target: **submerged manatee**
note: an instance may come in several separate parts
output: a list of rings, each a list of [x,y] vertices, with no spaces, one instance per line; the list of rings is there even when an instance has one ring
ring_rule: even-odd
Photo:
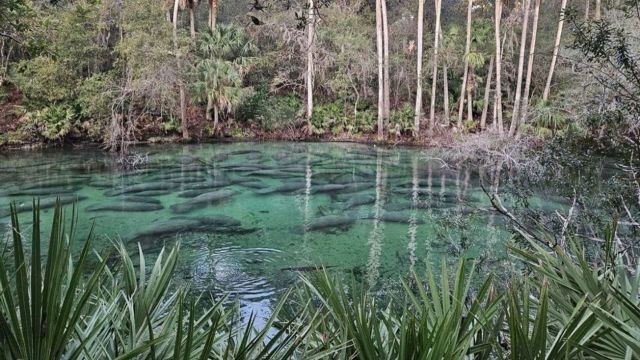
[[[141,242],[149,244],[183,233],[192,232],[202,232],[242,234],[254,232],[258,229],[252,228],[242,228],[240,221],[231,217],[223,215],[214,215],[203,217],[175,217],[154,223],[133,235],[130,241]]]
[[[220,190],[206,193],[199,195],[186,202],[172,205],[171,210],[175,213],[185,213],[201,208],[205,207],[208,205],[215,204],[232,197],[236,193],[232,190],[224,189],[225,190]]]
[[[68,186],[73,185],[79,185],[84,184],[88,182],[89,178],[84,177],[80,178],[59,179],[38,181],[33,183],[28,184],[21,189],[26,190],[42,188],[56,188]]]
[[[343,190],[347,187],[347,185],[339,184],[324,184],[326,185],[322,185],[314,186],[312,188],[312,193],[316,194],[319,193],[326,193],[337,192]]]
[[[69,195],[65,195],[57,198],[49,198],[40,200],[39,205],[40,210],[52,208],[55,206],[58,199],[61,205],[66,205],[81,201],[86,199],[86,196]],[[16,208],[18,213],[25,212],[33,210],[33,201],[24,201],[26,202],[17,203]],[[8,216],[10,213],[9,209],[5,210],[3,208],[0,212],[0,217]]]
[[[71,194],[75,192],[80,188],[77,187],[58,187],[54,188],[40,188],[8,191],[2,195],[15,196],[48,196],[46,197],[61,195],[67,195]]]
[[[148,183],[137,184],[107,191],[105,194],[107,196],[116,196],[125,194],[147,192],[145,191],[150,191],[171,190],[179,187],[179,184],[170,182],[152,182]]]
[[[425,224],[424,220],[418,217],[418,214],[413,214],[405,212],[386,212],[376,217],[375,214],[371,214],[365,217],[367,219],[377,219],[384,222],[388,222],[404,224]]]
[[[328,215],[326,216],[322,216],[311,221],[305,228],[308,231],[323,231],[339,229],[345,229],[352,225],[355,221],[355,219],[351,217],[343,215]]]
[[[144,212],[161,210],[165,207],[159,204],[148,203],[132,202],[119,202],[117,203],[97,204],[87,207],[86,210],[91,212],[100,211],[132,212]]]
[[[344,209],[350,209],[356,207],[375,203],[376,199],[376,195],[366,194],[360,194],[362,195],[357,195],[350,198],[346,201],[345,200]]]
[[[161,201],[157,199],[151,197],[143,196],[131,195],[127,195],[129,196],[123,196],[112,199],[115,201],[134,202],[142,203],[157,204],[161,204]]]
[[[281,185],[274,188],[267,189],[256,191],[256,193],[264,195],[275,193],[290,193],[302,190],[306,187],[306,182],[292,182],[290,183],[285,183]]]

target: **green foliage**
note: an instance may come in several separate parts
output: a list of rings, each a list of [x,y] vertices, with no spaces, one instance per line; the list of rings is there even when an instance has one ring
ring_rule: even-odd
[[[214,108],[224,114],[233,112],[242,101],[250,95],[252,89],[244,86],[243,81],[244,75],[252,61],[252,55],[256,52],[256,48],[245,35],[241,28],[231,25],[221,25],[213,32],[208,32],[202,35],[198,43],[198,57],[193,74],[195,80],[192,86],[194,94],[199,101],[207,103],[207,117],[210,116],[209,112]]]
[[[338,102],[334,102],[329,104],[317,105],[314,109],[311,121],[311,126],[313,134],[323,134],[330,131],[334,136],[348,131],[348,116],[346,116],[342,103]]]
[[[17,66],[17,70],[13,79],[19,88],[27,95],[28,99],[37,105],[45,105],[64,101],[68,101],[73,97],[76,81],[77,80],[70,68],[50,57],[46,56],[39,56],[32,59],[21,61]]]
[[[239,321],[237,308],[226,309],[224,297],[205,310],[199,310],[198,297],[189,296],[186,289],[172,284],[179,251],[179,245],[167,253],[163,250],[152,265],[147,267],[145,256],[139,247],[135,263],[123,244],[117,244],[115,256],[98,256],[97,263],[90,261],[92,233],[88,236],[78,257],[74,257],[69,239],[75,239],[76,212],[67,220],[61,206],[55,207],[51,233],[47,243],[48,250],[44,264],[43,259],[39,210],[35,202],[31,240],[25,239],[19,223],[16,208],[12,205],[12,246],[0,256],[0,356],[4,359],[145,359],[289,359],[293,357],[308,359],[323,359],[334,351],[321,351],[303,347],[305,338],[316,325],[318,320],[314,319],[303,325],[278,321],[286,296],[274,307],[273,315],[266,319],[263,328],[257,329],[254,315],[244,324]],[[31,255],[26,254],[25,243],[31,243]]]
[[[414,116],[415,110],[410,104],[406,103],[399,109],[392,110],[390,114],[389,125],[391,130],[397,131],[401,134],[405,134],[413,131],[414,121]]]
[[[313,133],[319,135],[330,133],[334,135],[345,134],[357,135],[371,132],[375,127],[377,116],[375,112],[367,108],[358,110],[355,114],[353,110],[347,107],[344,102],[337,101],[332,103],[318,105],[314,107],[311,124]]]
[[[40,136],[49,141],[61,141],[75,129],[77,125],[77,115],[75,109],[63,104],[61,105],[53,105],[29,112],[25,116],[27,129],[23,129],[23,131],[27,130],[33,135]]]
[[[294,94],[290,94],[286,96],[280,96],[270,95],[266,88],[262,87],[256,90],[247,100],[241,103],[236,112],[236,119],[247,124],[255,124],[261,128],[269,131],[273,131],[282,129],[293,124],[293,119],[296,119],[303,108],[301,100]]]
[[[224,298],[201,310],[196,297],[190,296],[185,288],[172,284],[180,247],[162,251],[150,267],[140,247],[135,262],[123,244],[116,244],[116,256],[98,256],[97,262],[91,263],[91,232],[78,256],[74,257],[69,240],[75,238],[76,212],[67,220],[61,206],[55,207],[47,254],[43,257],[40,216],[36,201],[33,214],[29,255],[15,206],[11,208],[11,242],[0,258],[0,353],[4,359],[209,359],[467,359],[511,358],[516,359],[632,359],[640,357],[640,272],[629,268],[616,244],[617,229],[615,221],[605,229],[601,252],[590,262],[578,242],[569,239],[565,247],[558,246],[551,233],[536,237],[520,230],[525,245],[509,249],[530,270],[528,278],[513,282],[504,294],[494,287],[491,276],[474,282],[475,267],[469,260],[461,260],[453,273],[444,260],[437,273],[429,267],[424,278],[414,274],[399,293],[384,301],[355,283],[348,287],[338,278],[323,272],[315,278],[303,278],[294,295],[285,294],[261,328],[256,328],[253,314],[246,323],[238,322],[238,308],[226,308]]]

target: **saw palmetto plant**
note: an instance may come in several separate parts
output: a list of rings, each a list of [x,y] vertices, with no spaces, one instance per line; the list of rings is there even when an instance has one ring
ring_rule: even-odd
[[[501,290],[489,277],[476,279],[473,263],[462,259],[453,272],[444,260],[439,272],[428,269],[424,276],[416,274],[402,286],[400,293],[382,298],[355,282],[351,283],[325,271],[314,277],[305,277],[273,307],[271,316],[258,326],[255,315],[241,320],[237,306],[229,306],[224,298],[204,307],[193,292],[172,282],[179,254],[179,246],[161,252],[152,265],[147,263],[140,247],[134,257],[122,243],[115,243],[112,255],[94,255],[90,233],[79,252],[72,249],[71,240],[76,238],[77,215],[74,209],[68,218],[59,204],[55,209],[48,240],[43,242],[38,204],[34,202],[33,221],[30,238],[23,233],[16,211],[12,207],[11,230],[0,260],[0,357],[6,359],[402,359],[640,359],[640,312],[639,301],[640,271],[628,267],[614,245],[615,225],[606,230],[606,243],[597,261],[590,261],[576,241],[566,248],[549,249],[532,240],[526,247],[511,248],[512,254],[522,262],[529,273]]]

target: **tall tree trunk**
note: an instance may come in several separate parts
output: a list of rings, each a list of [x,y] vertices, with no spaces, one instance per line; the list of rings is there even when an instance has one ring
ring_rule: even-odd
[[[418,0],[418,12],[417,35],[417,76],[416,99],[415,109],[414,126],[413,136],[417,137],[420,131],[420,122],[422,114],[422,88],[423,74],[422,70],[423,60],[423,37],[424,15],[424,0]]]
[[[211,122],[212,119],[211,114],[212,116],[213,106],[213,99],[209,96],[207,96],[207,103],[205,113],[205,119],[207,122]]]
[[[195,7],[196,5],[194,1],[191,1],[189,5],[190,25],[190,34],[192,39],[195,39],[196,35],[196,24],[195,11]]]
[[[378,67],[378,109],[377,130],[378,136],[380,139],[384,137],[384,86],[383,53],[382,15],[382,9],[381,0],[376,0],[376,39]]]
[[[444,117],[444,121],[447,128],[450,124],[450,118],[449,97],[448,74],[448,67],[446,59],[443,59],[443,95]],[[440,42],[444,47],[444,40],[442,28],[440,27]]]
[[[527,118],[528,114],[528,109],[530,101],[530,92],[534,60],[535,51],[536,47],[537,33],[539,14],[541,0],[535,0],[533,19],[532,28],[532,33],[530,42],[529,53],[527,68],[527,73],[525,83],[521,115],[519,120],[521,125],[526,123]]]
[[[309,0],[308,3],[309,8],[308,11],[308,18],[307,55],[306,93],[307,97],[306,115],[307,123],[309,135],[311,132],[311,120],[313,113],[313,94],[314,80],[313,78],[314,70],[313,49],[315,32],[315,16],[314,0]]]
[[[214,116],[213,123],[213,131],[214,135],[217,133],[219,121],[219,108],[217,104],[214,104],[213,107],[213,112]]]
[[[568,0],[562,0],[561,6],[561,10],[560,19],[558,23],[558,27],[554,46],[552,58],[547,79],[545,88],[543,94],[543,101],[547,101],[549,97],[550,93],[551,84],[553,77],[557,60],[561,39],[563,27],[564,22],[565,12],[567,5]]]
[[[509,133],[509,136],[514,136],[518,129],[520,114],[520,106],[522,87],[523,73],[524,67],[526,43],[528,28],[528,22],[531,0],[525,0],[524,9],[520,46],[518,68],[516,86],[516,90],[513,110]]]
[[[444,110],[445,124],[448,126],[450,122],[449,94],[448,77],[448,67],[446,61],[443,61],[443,86],[444,106]]]
[[[470,125],[473,121],[473,88],[467,84],[467,90],[466,88],[467,94],[467,121]],[[472,68],[467,75],[471,78],[472,72]]]
[[[590,0],[585,0],[585,6],[584,21],[588,21],[589,20],[590,4]]]
[[[386,0],[381,0],[382,10],[383,38],[384,76],[384,113],[385,127],[388,126],[389,119],[390,115],[390,86],[389,63],[389,33],[388,20]]]
[[[601,0],[596,0],[595,15],[595,20],[601,20]]]
[[[488,111],[490,91],[491,89],[491,80],[493,75],[493,71],[495,59],[495,57],[493,54],[490,59],[489,69],[486,78],[484,97],[483,104],[483,109],[480,122],[480,127],[483,131],[486,127],[486,120]]]
[[[440,33],[441,26],[440,25],[441,0],[435,0],[435,5],[436,17],[434,46],[433,65],[432,83],[431,98],[430,108],[429,129],[430,133],[433,129],[435,124],[435,108],[437,85],[438,60]]]
[[[495,99],[495,110],[497,114],[497,130],[499,134],[503,134],[503,124],[501,82],[501,68],[502,58],[501,39],[500,32],[502,12],[502,0],[496,0],[494,5],[495,11],[494,18],[496,54],[495,52],[496,72]]]
[[[461,89],[460,92],[460,102],[458,112],[458,116],[457,127],[462,128],[463,111],[464,107],[464,101],[466,90],[468,77],[469,59],[471,40],[472,11],[473,4],[473,0],[468,0],[467,16],[466,35],[466,39],[464,59],[464,70]]]
[[[180,110],[181,125],[182,135],[183,139],[189,139],[190,137],[188,129],[188,125],[186,111],[186,95],[182,79],[178,79],[179,92]],[[181,63],[181,58],[179,52],[177,48],[177,25],[179,4],[179,0],[174,0],[173,19],[173,33],[174,47],[176,51],[176,56],[178,72],[179,74],[182,66]]]
[[[220,0],[209,0],[209,27],[211,31],[214,31],[216,27],[217,22],[218,2]]]

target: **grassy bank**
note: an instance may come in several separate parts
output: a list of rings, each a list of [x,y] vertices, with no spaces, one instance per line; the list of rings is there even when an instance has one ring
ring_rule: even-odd
[[[510,249],[513,256],[525,264],[525,271],[505,288],[495,285],[490,276],[478,278],[471,262],[461,261],[454,270],[442,264],[439,270],[415,275],[411,281],[403,283],[404,292],[384,301],[355,284],[348,286],[330,273],[321,273],[314,277],[302,277],[297,287],[284,295],[260,328],[254,326],[257,318],[239,319],[237,308],[227,306],[224,298],[204,308],[186,286],[171,282],[179,257],[179,246],[162,252],[153,265],[146,263],[143,252],[130,256],[123,244],[115,243],[111,254],[93,255],[90,234],[79,254],[70,249],[68,239],[73,237],[78,216],[57,206],[48,241],[41,238],[39,212],[34,210],[31,234],[29,238],[13,212],[11,233],[0,261],[0,353],[4,359],[400,359],[631,359],[640,357],[640,315],[639,296],[640,274],[634,266],[623,258],[624,250],[616,248],[614,223],[605,230],[601,253],[588,258],[578,243],[568,240],[565,246],[550,246],[525,232],[521,233],[524,244]]]

